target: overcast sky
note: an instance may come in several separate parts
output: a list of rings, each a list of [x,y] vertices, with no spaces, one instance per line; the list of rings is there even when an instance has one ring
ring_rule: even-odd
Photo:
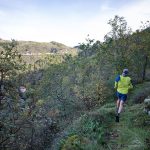
[[[112,19],[116,15],[125,17],[126,21],[127,21],[129,26],[134,30],[138,29],[142,23],[139,22],[150,20],[150,0],[0,0],[0,38],[5,39],[10,39],[32,41],[48,42],[53,41],[59,42],[69,46],[74,46],[80,43],[84,42],[88,34],[90,35],[90,38],[102,41],[105,34],[106,34],[110,31],[110,27],[107,23],[109,19]]]

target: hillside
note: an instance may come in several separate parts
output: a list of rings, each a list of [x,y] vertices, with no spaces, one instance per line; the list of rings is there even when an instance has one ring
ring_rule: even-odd
[[[69,47],[63,44],[56,42],[53,41],[48,43],[44,42],[40,42],[28,41],[17,41],[18,45],[18,51],[23,55],[45,54],[47,53],[47,54],[51,53],[56,54],[65,54],[76,53],[76,49],[74,48]],[[0,39],[0,43],[9,42],[11,41],[5,40]]]
[[[68,54],[75,52],[76,50],[76,49],[66,46],[60,43],[58,43],[53,41],[49,43],[43,42],[44,43],[36,42],[27,41],[29,42],[21,41],[17,42],[19,43],[18,46],[19,51],[23,54],[41,54],[39,53],[43,54],[47,54],[51,53],[56,54],[66,54],[70,53]]]
[[[49,57],[51,57],[51,55],[54,55],[60,59],[60,56],[62,56],[66,54],[71,54],[73,56],[77,55],[77,53],[78,49],[76,48],[69,47],[63,44],[56,42],[53,41],[48,43],[44,42],[25,41],[17,41],[17,48],[18,52],[22,55],[23,61],[24,59],[27,64],[33,64],[37,61],[43,59],[48,56]],[[0,43],[9,43],[12,41],[4,40],[0,39]],[[2,49],[0,46],[0,51],[2,51]]]
[[[123,113],[121,115],[120,122],[118,123],[115,122],[115,102],[111,98],[109,102],[100,108],[96,109],[93,111],[83,113],[82,116],[75,120],[72,124],[67,126],[65,130],[57,135],[55,140],[48,150],[54,150],[58,149],[63,150],[71,150],[69,149],[76,150],[117,150],[149,150],[150,146],[150,118],[144,111],[144,96],[141,103],[141,93],[145,93],[146,95],[150,95],[150,82],[145,82],[145,83],[137,85],[131,93],[129,97],[128,101],[125,106]],[[138,101],[135,105],[135,98]]]

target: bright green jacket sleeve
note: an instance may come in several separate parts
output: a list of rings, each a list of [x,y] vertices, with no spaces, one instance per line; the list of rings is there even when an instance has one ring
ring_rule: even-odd
[[[118,85],[117,87],[118,83],[118,82],[115,81],[115,82],[114,88],[117,89]]]

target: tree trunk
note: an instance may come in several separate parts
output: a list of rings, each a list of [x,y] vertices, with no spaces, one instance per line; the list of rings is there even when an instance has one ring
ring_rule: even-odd
[[[1,107],[1,102],[3,98],[3,86],[4,88],[3,82],[4,76],[3,71],[1,71],[0,82],[0,105]]]
[[[148,58],[149,57],[145,56],[145,61],[142,74],[142,80],[144,81],[145,80],[146,70],[148,62]]]

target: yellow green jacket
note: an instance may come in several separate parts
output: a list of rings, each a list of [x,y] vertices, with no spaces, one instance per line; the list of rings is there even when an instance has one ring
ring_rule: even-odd
[[[130,88],[131,90],[133,87],[132,83],[131,82],[131,78],[127,76],[124,76],[120,75],[116,78],[115,83],[115,87],[113,88],[117,89],[118,92],[122,94],[127,94]]]

